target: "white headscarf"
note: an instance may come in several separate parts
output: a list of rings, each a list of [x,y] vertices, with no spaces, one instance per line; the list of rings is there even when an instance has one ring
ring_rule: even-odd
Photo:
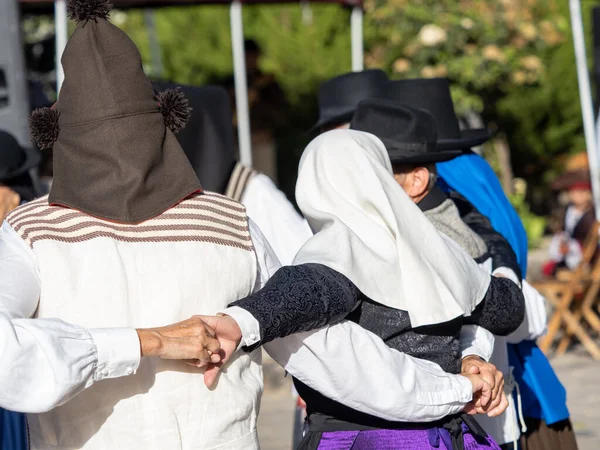
[[[463,315],[469,316],[483,298],[489,286],[490,276],[483,270],[455,243],[439,233],[394,179],[391,164],[383,143],[374,135],[353,130],[334,130],[321,135],[310,143],[301,158],[296,193],[298,204],[315,234],[306,243],[295,257],[294,264],[319,263],[327,266],[346,276],[371,300],[390,307],[407,311],[413,327],[442,323]]]

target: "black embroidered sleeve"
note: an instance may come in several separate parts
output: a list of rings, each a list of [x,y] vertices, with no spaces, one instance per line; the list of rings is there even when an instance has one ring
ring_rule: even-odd
[[[462,220],[478,235],[483,239],[488,249],[489,256],[492,258],[492,266],[494,270],[500,267],[506,267],[512,270],[517,276],[520,282],[522,278],[521,270],[514,252],[508,241],[499,233],[493,228],[489,220],[477,210],[474,206],[458,193],[452,192],[450,195],[458,209]]]
[[[300,332],[310,331],[344,319],[352,310],[359,300],[360,291],[349,279],[335,270],[320,264],[305,264],[296,266],[287,266],[279,269],[261,290],[230,305],[240,307],[251,313],[260,324],[260,341],[250,348],[245,349],[249,351],[274,339]]]
[[[471,316],[465,318],[465,323],[478,325],[499,336],[505,336],[511,333],[517,329],[524,319],[525,311],[525,303],[523,294],[520,288],[511,280],[504,278],[491,277],[491,281],[485,297],[473,312]]]

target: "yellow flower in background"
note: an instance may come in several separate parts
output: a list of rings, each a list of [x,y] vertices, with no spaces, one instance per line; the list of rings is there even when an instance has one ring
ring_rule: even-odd
[[[519,31],[521,35],[525,38],[530,41],[534,40],[537,36],[538,33],[535,25],[531,23],[524,23],[519,26]]]
[[[445,30],[438,26],[434,24],[429,24],[422,27],[420,31],[418,36],[421,43],[425,46],[429,47],[433,47],[439,45],[447,40],[447,34]]]
[[[421,71],[421,73],[422,77],[427,78],[434,78],[437,76],[437,72],[435,67],[433,66],[425,66]]]
[[[474,26],[474,21],[470,18],[463,18],[460,23],[463,28],[469,30]]]
[[[485,59],[502,63],[506,62],[506,57],[499,47],[495,45],[488,45],[483,48],[482,54]]]
[[[524,68],[530,71],[535,72],[539,72],[543,70],[543,64],[540,58],[534,55],[530,55],[525,57],[521,58],[520,63]]]
[[[515,84],[522,85],[526,83],[528,78],[526,73],[522,71],[516,71],[511,74],[511,78],[512,80]]]
[[[408,59],[402,58],[398,58],[393,64],[393,68],[395,72],[400,73],[408,72],[411,68],[411,63]]]

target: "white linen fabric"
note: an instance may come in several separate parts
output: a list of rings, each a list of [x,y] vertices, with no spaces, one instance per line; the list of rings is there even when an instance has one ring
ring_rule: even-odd
[[[383,305],[407,311],[414,327],[446,322],[459,316],[470,314],[484,297],[491,278],[455,242],[443,238],[397,183],[392,174],[392,168],[383,143],[373,135],[353,130],[333,130],[319,136],[308,145],[301,159],[295,197],[314,234],[295,256],[294,264],[319,263],[328,266],[349,278],[367,297]]]
[[[525,317],[523,323],[512,333],[507,338],[507,343],[516,344],[524,340],[536,340],[546,334],[548,321],[547,308],[547,303],[546,298],[542,295],[532,286],[524,279],[521,285],[525,300]]]
[[[58,319],[28,319],[35,311],[41,290],[39,272],[32,251],[6,222],[0,228],[0,387],[0,407],[15,411],[35,413],[47,411],[69,399],[84,389],[101,380],[125,376],[135,373],[140,363],[140,345],[135,329],[128,328],[87,329],[66,323]]]
[[[254,175],[248,180],[246,188],[241,198],[241,202],[246,208],[247,215],[256,223],[270,244],[282,265],[291,265],[296,254],[305,242],[312,236],[312,232],[307,222],[296,210],[287,198],[266,175],[259,173]]]

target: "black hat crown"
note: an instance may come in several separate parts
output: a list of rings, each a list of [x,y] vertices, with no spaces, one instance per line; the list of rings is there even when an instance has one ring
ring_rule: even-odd
[[[448,160],[459,155],[461,151],[450,151],[440,152],[437,148],[437,139],[436,122],[432,115],[426,111],[384,99],[370,99],[360,103],[351,122],[351,129],[370,133],[378,137],[385,144],[392,164],[425,164],[444,161]]]
[[[318,100],[319,104],[319,118],[317,122],[311,130],[315,130],[322,127],[333,124],[338,124],[350,121],[358,105],[361,101],[369,98],[379,97],[384,96],[388,79],[387,75],[382,70],[376,69],[373,69],[360,72],[353,72],[338,76],[323,83],[320,88]]]
[[[438,139],[438,148],[443,150],[454,149],[465,150],[481,144],[489,139],[489,132],[485,129],[478,129],[460,130],[459,121],[454,109],[448,78],[433,78],[431,79],[412,79],[389,81],[386,98],[417,108],[424,109],[433,115],[437,123]]]
[[[377,99],[372,99],[360,102],[350,125],[351,129],[370,133],[378,137],[382,141],[386,148],[392,164],[425,164],[446,161],[459,155],[461,151],[440,152],[437,148],[437,134],[435,120],[431,114],[424,110],[407,106],[391,100]]]

